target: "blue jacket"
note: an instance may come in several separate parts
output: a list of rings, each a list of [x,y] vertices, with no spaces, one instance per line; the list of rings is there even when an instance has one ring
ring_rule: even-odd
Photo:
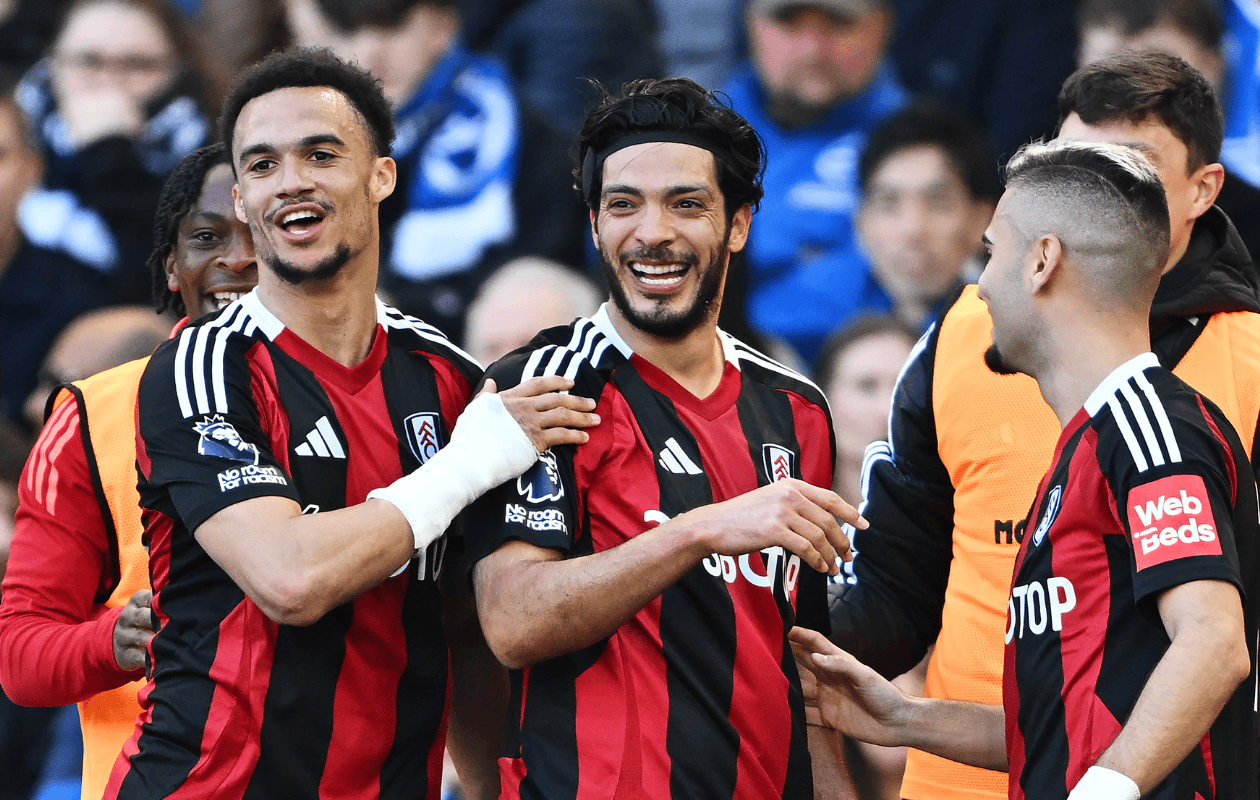
[[[802,342],[792,322],[812,300],[775,289],[777,284],[810,283],[799,274],[815,261],[834,254],[851,252],[855,246],[852,217],[858,205],[857,164],[868,131],[907,103],[907,95],[886,65],[864,92],[834,108],[826,117],[808,126],[786,131],[765,114],[766,95],[749,63],[738,69],[725,89],[734,110],[744,116],[764,139],[768,160],[764,181],[765,195],[752,228],[748,252],[750,287],[749,321],[758,329],[784,337],[805,353],[817,345]],[[847,293],[857,286],[843,283],[812,287],[827,293]]]

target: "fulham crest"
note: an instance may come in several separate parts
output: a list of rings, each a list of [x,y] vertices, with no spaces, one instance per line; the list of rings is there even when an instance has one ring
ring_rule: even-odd
[[[1057,484],[1050,492],[1045,503],[1045,510],[1033,536],[1033,546],[1040,545],[1057,516],[1061,506],[1062,486]]]
[[[438,413],[426,412],[412,414],[405,419],[404,423],[409,444],[419,463],[423,464],[439,450],[438,426],[439,418]]]
[[[763,445],[763,458],[766,474],[771,482],[777,482],[792,477],[795,464],[795,454],[787,448],[780,445],[767,443]]]

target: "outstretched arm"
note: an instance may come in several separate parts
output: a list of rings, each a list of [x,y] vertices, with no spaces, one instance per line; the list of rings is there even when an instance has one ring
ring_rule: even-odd
[[[848,557],[849,545],[836,518],[866,527],[854,508],[832,492],[795,480],[785,480],[763,487],[731,500],[695,509],[648,530],[609,550],[566,560],[560,552],[518,540],[509,541],[478,562],[473,571],[478,610],[491,648],[504,664],[517,669],[586,647],[610,636],[623,623],[710,554],[736,556],[780,545],[820,572],[835,573],[837,556]]]
[[[809,723],[829,726],[859,740],[887,746],[908,746],[977,767],[1005,771],[1008,765],[1005,744],[1004,714],[1000,706],[908,696],[873,670],[838,648],[817,632],[795,627],[789,634],[800,671]]]

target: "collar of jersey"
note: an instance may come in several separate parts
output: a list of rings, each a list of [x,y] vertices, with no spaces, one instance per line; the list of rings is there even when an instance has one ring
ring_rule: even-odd
[[[1151,352],[1146,352],[1129,360],[1116,368],[1094,389],[1085,402],[1083,407],[1090,417],[1094,416],[1120,389],[1130,378],[1150,368],[1160,366],[1157,357]]]
[[[386,354],[386,327],[385,306],[377,298],[376,305],[378,323],[368,355],[363,361],[353,367],[346,367],[328,356],[286,328],[283,322],[264,306],[256,289],[238,300],[260,331],[284,351],[306,366],[319,378],[338,387],[348,394],[355,394],[370,382],[377,373]]]
[[[722,345],[725,364],[723,375],[714,391],[704,398],[697,397],[662,370],[634,352],[616,331],[611,322],[605,302],[591,319],[597,330],[604,334],[612,343],[633,365],[649,386],[667,397],[676,404],[686,408],[706,419],[713,420],[727,411],[737,400],[741,387],[739,364],[730,337],[718,329],[717,334]]]
[[[619,334],[611,322],[608,310],[608,303],[604,302],[590,320],[598,331],[605,335],[612,344],[622,355],[628,359],[635,353]],[[726,362],[733,365],[738,371],[740,365],[738,355],[734,349],[731,337],[719,328],[716,332],[723,349],[723,355]]]

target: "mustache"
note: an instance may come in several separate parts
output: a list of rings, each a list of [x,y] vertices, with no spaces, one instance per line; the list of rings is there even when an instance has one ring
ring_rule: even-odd
[[[695,266],[699,261],[698,256],[694,253],[674,251],[664,246],[646,246],[627,251],[619,254],[618,259],[623,267],[632,261],[663,262],[677,262],[685,264],[689,267]]]
[[[314,204],[321,208],[326,213],[331,214],[334,210],[332,204],[322,200],[302,199],[297,199],[283,203],[263,216],[263,220],[268,224],[273,223],[276,217],[290,207],[297,205]]]

